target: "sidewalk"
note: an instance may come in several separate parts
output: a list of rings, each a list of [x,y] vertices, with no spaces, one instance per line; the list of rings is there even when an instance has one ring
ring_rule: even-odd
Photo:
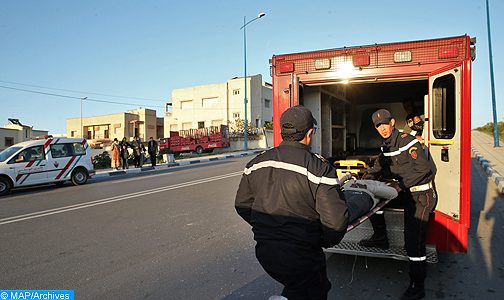
[[[479,131],[473,130],[471,134],[472,139],[471,146],[473,154],[480,163],[489,177],[491,177],[497,186],[500,193],[504,193],[504,144],[502,140],[499,141],[500,147],[495,148],[493,138],[494,137]]]
[[[174,167],[194,164],[211,161],[222,160],[230,158],[234,158],[251,155],[255,155],[265,150],[263,149],[254,149],[254,150],[234,152],[225,153],[219,154],[200,157],[196,157],[177,159],[176,162],[170,163],[159,164],[153,167],[149,164],[145,164],[142,168],[129,167],[131,168],[124,170],[115,170],[110,168],[97,170],[93,178],[99,178],[113,176],[118,176],[127,174],[131,174],[154,170],[165,169],[170,167]]]

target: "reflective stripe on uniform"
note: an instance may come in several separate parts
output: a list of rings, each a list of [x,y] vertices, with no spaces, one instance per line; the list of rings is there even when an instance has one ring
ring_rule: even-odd
[[[244,168],[244,174],[248,175],[254,171],[263,168],[270,168],[268,167],[291,171],[307,176],[308,180],[316,184],[336,185],[340,184],[337,178],[319,177],[309,172],[307,168],[293,164],[283,162],[275,161],[269,160],[271,161],[266,161],[255,164],[249,168]]]
[[[386,156],[390,157],[392,156],[396,156],[407,150],[416,143],[420,142],[416,139],[414,139],[405,146],[402,147],[395,151],[391,152],[383,152],[383,147],[382,149],[383,155]]]
[[[424,261],[426,260],[426,256],[422,256],[424,257],[408,257],[410,261]]]

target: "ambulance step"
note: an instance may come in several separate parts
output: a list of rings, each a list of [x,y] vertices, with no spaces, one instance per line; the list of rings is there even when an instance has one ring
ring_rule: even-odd
[[[370,221],[367,220],[346,234],[341,243],[331,248],[325,249],[325,252],[366,256],[390,258],[400,260],[408,260],[408,257],[404,248],[404,223],[403,221],[404,217],[402,211],[385,211],[385,217],[387,228],[387,236],[389,241],[390,247],[389,249],[385,250],[377,248],[371,248],[360,246],[358,242],[373,235],[373,230]],[[437,263],[438,260],[435,245],[426,245],[427,258],[427,262],[432,263]]]
[[[350,255],[366,256],[370,257],[389,258],[399,260],[408,261],[408,257],[403,247],[398,247],[392,246],[388,249],[370,248],[361,246],[356,242],[347,242],[343,241],[334,247],[330,248],[324,249],[325,252],[330,253],[334,253]],[[437,253],[436,249],[434,245],[426,245],[427,259],[427,263],[437,263],[438,261]]]

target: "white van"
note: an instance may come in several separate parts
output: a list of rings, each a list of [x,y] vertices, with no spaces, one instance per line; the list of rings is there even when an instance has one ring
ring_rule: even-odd
[[[47,139],[27,141],[12,146],[0,152],[0,196],[7,194],[14,188],[54,182],[60,185],[69,180],[75,185],[81,185],[86,183],[88,179],[95,174],[91,153],[88,145],[86,139],[76,138],[47,138]]]

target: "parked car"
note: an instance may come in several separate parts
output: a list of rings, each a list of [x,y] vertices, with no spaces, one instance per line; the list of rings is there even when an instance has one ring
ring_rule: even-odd
[[[45,139],[28,141],[16,144],[0,152],[0,196],[8,194],[13,188],[49,183],[53,182],[61,185],[66,181],[70,181],[75,185],[81,185],[86,183],[89,178],[95,174],[91,153],[90,149],[85,139],[73,138],[53,138],[49,137]]]

